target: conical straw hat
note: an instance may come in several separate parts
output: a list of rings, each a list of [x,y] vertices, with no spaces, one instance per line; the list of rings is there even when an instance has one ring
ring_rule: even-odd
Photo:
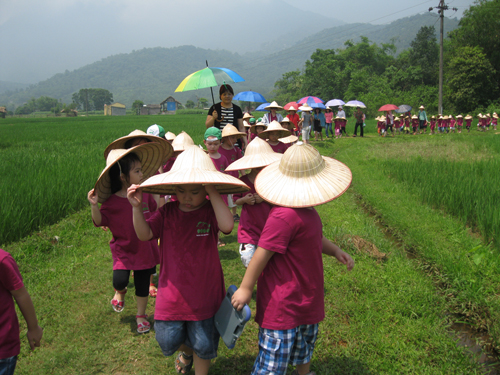
[[[240,137],[246,136],[246,133],[240,132],[238,130],[235,126],[231,124],[228,124],[223,128],[222,133],[222,138],[234,135],[235,136],[237,136],[237,138],[242,138]]]
[[[298,137],[292,134],[292,135],[283,138],[279,138],[279,141],[283,143],[288,144],[296,142],[298,139]]]
[[[244,120],[249,119],[254,117],[249,113],[247,111],[243,116],[242,120],[243,119]]]
[[[279,110],[283,110],[283,107],[279,106],[277,102],[275,101],[272,102],[272,103],[264,108],[266,110],[274,109]]]
[[[460,114],[455,117],[457,118],[462,118],[464,117]]]
[[[314,109],[311,107],[306,103],[299,107],[299,110],[304,111],[311,111]]]
[[[248,144],[243,157],[230,164],[226,169],[226,171],[232,171],[264,167],[276,161],[279,161],[284,154],[274,152],[270,145],[264,140],[258,137],[257,137]]]
[[[267,139],[269,136],[269,132],[273,131],[277,131],[280,132],[278,138],[283,138],[288,136],[292,134],[291,133],[290,131],[282,127],[280,123],[277,121],[273,121],[268,125],[267,129],[260,133],[258,136],[259,137],[263,139]]]
[[[473,117],[469,115],[466,115],[465,118],[467,120],[474,118]]]
[[[206,184],[215,185],[215,187],[220,194],[231,194],[245,192],[249,190],[248,186],[240,180],[228,174],[217,171],[211,159],[202,149],[197,146],[190,146],[181,154],[177,158],[169,172],[153,176],[141,184],[141,190],[148,193],[157,194],[165,194],[170,195],[175,194],[175,186],[189,184]]]
[[[266,124],[262,122],[257,122],[257,123],[251,126],[250,128],[250,132],[254,134],[257,134],[256,129],[256,127],[260,126],[264,127],[265,130],[267,128],[267,124]]]
[[[129,149],[114,149],[109,152],[106,162],[106,166],[101,173],[94,187],[95,191],[98,196],[98,202],[101,203],[105,202],[111,195],[111,180],[109,174],[111,167],[117,162],[125,156],[131,153],[135,153],[141,161],[143,175],[145,179],[154,174],[162,164],[171,148],[169,150],[163,143],[152,142],[133,147]]]
[[[297,110],[298,109],[294,107],[296,106],[290,106],[287,111],[295,111],[296,113]]]
[[[107,146],[104,152],[104,158],[107,159],[109,152],[113,149],[124,149],[127,141],[136,138],[143,138],[147,139],[152,142],[164,142],[168,144],[165,139],[157,136],[148,134],[141,130],[136,129],[128,135],[115,140]],[[169,159],[171,155],[167,157]]]
[[[169,131],[165,134],[165,139],[171,141],[173,141],[176,137],[177,136],[173,133]]]
[[[256,177],[255,186],[257,193],[265,200],[276,205],[295,208],[316,206],[332,200],[343,194],[351,184],[352,174],[348,167],[335,159],[321,156],[319,152],[311,145],[298,142],[287,150],[280,161],[272,164],[262,170]]]
[[[189,146],[193,146],[194,145],[194,141],[192,139],[186,132],[182,131],[181,133],[177,135],[175,139],[173,140],[172,145],[174,152],[177,151],[182,151],[186,150]]]

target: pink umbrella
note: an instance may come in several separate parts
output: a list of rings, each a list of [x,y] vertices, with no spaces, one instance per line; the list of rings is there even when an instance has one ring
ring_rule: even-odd
[[[286,110],[290,110],[288,109],[293,106],[295,109],[296,111],[300,105],[296,102],[291,102],[287,103],[283,108]]]
[[[399,109],[399,107],[395,105],[391,104],[386,104],[379,108],[378,111],[388,111],[395,110]]]
[[[311,96],[306,96],[297,101],[298,105],[299,104],[309,103],[307,104],[315,103],[323,103],[325,102],[321,99],[317,97]]]

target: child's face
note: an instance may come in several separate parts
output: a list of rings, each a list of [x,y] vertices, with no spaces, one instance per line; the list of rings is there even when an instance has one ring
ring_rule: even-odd
[[[272,131],[270,132],[269,133],[269,140],[272,142],[277,142],[279,138],[280,134],[280,132],[276,131]]]
[[[237,141],[237,136],[233,135],[225,137],[224,136],[223,143],[226,145],[230,147],[233,147],[234,143],[235,145]]]
[[[215,154],[217,153],[220,146],[220,140],[216,139],[214,140],[208,139],[204,141],[206,147],[210,155],[211,154]]]
[[[180,209],[183,211],[193,211],[198,209],[206,201],[206,197],[207,193],[203,185],[197,184],[188,184],[186,185],[180,185],[175,187],[176,195],[180,203]]]
[[[259,134],[263,131],[264,131],[264,127],[262,126],[257,126],[256,129],[256,133]]]
[[[130,185],[135,184],[139,184],[141,183],[143,179],[142,166],[140,162],[136,161],[132,166],[126,179],[129,184]]]

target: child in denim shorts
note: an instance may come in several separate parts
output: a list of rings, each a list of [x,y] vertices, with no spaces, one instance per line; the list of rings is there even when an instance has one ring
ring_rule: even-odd
[[[239,310],[250,301],[255,283],[258,279],[256,321],[259,325],[259,353],[250,374],[285,374],[289,364],[296,367],[292,374],[296,375],[315,374],[309,368],[318,332],[318,325],[324,318],[324,283],[322,253],[333,256],[350,270],[354,267],[354,261],[350,256],[323,236],[321,219],[313,206],[335,199],[346,191],[352,179],[352,175],[348,167],[332,158],[322,157],[316,149],[310,145],[300,142],[288,149],[279,163],[274,163],[263,169],[255,179],[256,192],[273,206],[259,240],[257,249],[248,267],[240,287],[232,297],[232,306]]]
[[[225,295],[224,277],[219,257],[217,243],[219,230],[226,234],[231,232],[234,225],[233,216],[215,188],[225,187],[225,192],[236,193],[249,190],[247,186],[239,180],[216,170],[208,155],[197,146],[190,146],[178,157],[169,172],[154,176],[139,185],[132,185],[128,190],[127,196],[133,208],[134,228],[139,239],[146,241],[153,238],[160,239],[160,256],[161,264],[155,312],[155,324],[156,338],[165,356],[170,356],[180,349],[175,362],[176,371],[180,373],[188,373],[194,363],[196,375],[208,374],[211,359],[217,356],[219,336],[214,323],[214,315],[218,310]],[[164,205],[147,220],[144,217],[141,204],[143,191],[160,194],[175,194],[177,200]]]

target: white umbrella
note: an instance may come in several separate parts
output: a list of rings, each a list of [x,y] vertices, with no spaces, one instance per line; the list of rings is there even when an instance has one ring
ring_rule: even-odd
[[[356,100],[352,100],[345,103],[345,106],[356,107],[366,108],[365,104],[363,102]]]
[[[345,104],[345,102],[340,99],[333,99],[329,101],[324,105],[328,107],[331,106],[335,107],[336,106],[341,106]]]

